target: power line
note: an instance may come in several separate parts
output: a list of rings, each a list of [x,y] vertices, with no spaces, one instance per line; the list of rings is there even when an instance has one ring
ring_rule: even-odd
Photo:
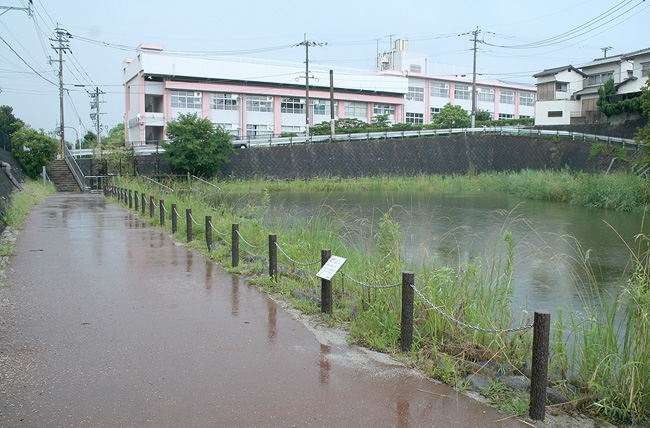
[[[57,84],[54,82],[48,79],[31,66],[30,64],[25,61],[19,53],[15,51],[11,45],[3,38],[0,35],[0,40],[7,45],[16,56],[36,74],[44,80],[51,84],[56,86]]]

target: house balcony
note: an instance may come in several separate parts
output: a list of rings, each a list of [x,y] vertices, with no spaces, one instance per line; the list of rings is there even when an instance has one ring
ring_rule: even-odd
[[[154,112],[145,112],[141,117],[144,122],[145,126],[164,126],[165,122],[164,119],[164,115],[161,111],[160,113]]]

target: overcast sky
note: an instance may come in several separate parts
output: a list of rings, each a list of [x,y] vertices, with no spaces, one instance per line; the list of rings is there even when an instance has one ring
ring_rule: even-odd
[[[105,93],[102,123],[111,127],[123,121],[125,104],[122,83],[122,60],[135,55],[134,48],[141,43],[162,44],[165,50],[203,52],[242,57],[266,58],[299,63],[304,62],[304,48],[290,46],[302,41],[304,32],[311,41],[328,42],[327,46],[310,49],[310,60],[324,66],[348,67],[371,70],[377,53],[389,49],[390,39],[409,39],[410,50],[430,54],[430,72],[452,75],[470,73],[472,64],[471,37],[467,33],[479,27],[484,44],[479,44],[478,67],[482,79],[534,84],[533,74],[544,69],[570,64],[578,65],[603,56],[602,48],[611,46],[606,55],[611,56],[650,47],[650,1],[636,0],[617,1],[607,0],[485,1],[443,2],[434,0],[397,2],[357,0],[319,2],[251,0],[227,1],[114,0],[110,1],[34,0],[33,18],[23,11],[9,10],[0,16],[0,105],[12,106],[16,116],[35,128],[54,129],[59,119],[58,76],[55,65],[48,64],[48,57],[57,57],[49,42],[57,25],[71,33],[70,52],[65,55],[64,82],[67,90],[65,108],[66,140],[73,140],[76,134],[66,127],[81,128],[82,134],[92,127],[88,92],[98,86]],[[28,0],[0,0],[0,6],[25,7]]]

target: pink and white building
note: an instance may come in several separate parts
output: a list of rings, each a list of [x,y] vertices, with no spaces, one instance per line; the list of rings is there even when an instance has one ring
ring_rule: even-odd
[[[166,123],[174,119],[181,113],[195,113],[214,122],[240,138],[306,132],[304,65],[263,60],[197,56],[167,52],[159,45],[142,44],[136,49],[137,57],[123,61],[123,81],[125,89],[125,125],[127,146],[153,144],[165,138]],[[369,123],[374,116],[387,114],[391,123],[429,124],[436,113],[449,102],[471,111],[471,79],[431,75],[426,72],[426,57],[405,51],[403,41],[397,41],[391,66],[372,71],[333,68],[335,118],[356,118]],[[477,85],[477,105],[479,109],[490,111],[494,118],[534,117],[535,87],[480,81]],[[330,69],[310,65],[309,122],[315,124],[330,120]]]

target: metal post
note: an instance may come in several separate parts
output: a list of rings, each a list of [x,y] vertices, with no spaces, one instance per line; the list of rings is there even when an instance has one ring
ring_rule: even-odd
[[[332,285],[331,280],[321,279],[321,312],[329,314],[333,313],[332,312]],[[321,249],[321,267],[325,265],[331,256],[331,249]]]
[[[191,242],[192,240],[192,222],[191,209],[187,207],[186,212],[186,226],[187,238],[187,242]]]
[[[154,208],[155,204],[154,200],[154,196],[150,196],[149,213],[151,218],[155,217],[154,216],[155,210]]]
[[[232,252],[232,267],[237,267],[239,263],[239,224],[235,222],[232,226],[231,242]]]
[[[132,209],[133,207],[133,197],[132,190],[129,189],[128,194],[129,205],[129,209]]]
[[[172,204],[171,212],[172,226],[172,233],[176,233],[177,231],[177,218],[176,203]]]
[[[269,276],[273,278],[277,277],[277,248],[276,244],[277,240],[277,234],[269,234]]]
[[[161,198],[159,202],[160,206],[159,212],[160,216],[160,225],[163,226],[165,225],[165,215],[164,200],[162,199]]]
[[[205,236],[208,252],[210,252],[212,248],[212,233],[211,220],[211,216],[206,214],[205,219]]]
[[[139,210],[139,196],[137,191],[134,191],[134,208],[137,213]]]
[[[531,375],[530,408],[529,414],[532,420],[543,420],[545,416],[546,398],[546,391],[548,380],[548,365],[549,349],[550,327],[550,313],[547,311],[536,311],[534,314],[533,341]]]
[[[413,338],[413,306],[414,292],[412,287],[414,283],[414,272],[403,272],[402,283],[402,297],[401,330],[401,352],[410,352],[412,348]]]

